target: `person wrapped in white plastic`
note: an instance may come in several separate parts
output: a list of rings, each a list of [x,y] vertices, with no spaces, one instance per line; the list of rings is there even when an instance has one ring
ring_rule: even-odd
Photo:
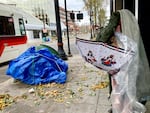
[[[112,86],[111,98],[112,106],[112,113],[145,113],[146,109],[144,105],[140,103],[150,100],[150,72],[149,65],[144,47],[138,24],[136,19],[132,13],[128,10],[127,9],[123,9],[118,11],[120,14],[120,25],[116,30],[115,34],[117,45],[118,46],[126,50],[130,50],[135,52],[133,58],[122,67],[120,69],[117,73],[109,73],[111,74]]]

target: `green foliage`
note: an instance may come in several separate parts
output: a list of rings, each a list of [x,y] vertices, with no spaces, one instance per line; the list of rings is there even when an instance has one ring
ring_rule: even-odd
[[[110,43],[108,42],[110,38],[114,35],[114,32],[116,28],[119,23],[120,19],[120,15],[119,12],[116,12],[112,13],[112,15],[107,26],[100,30],[100,31],[97,36],[96,41],[100,41]]]

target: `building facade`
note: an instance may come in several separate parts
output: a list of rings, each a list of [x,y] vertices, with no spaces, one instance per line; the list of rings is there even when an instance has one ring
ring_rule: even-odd
[[[16,4],[16,7],[18,7],[22,9],[32,15],[33,15],[39,19],[43,22],[43,25],[49,25],[50,27],[51,32],[50,35],[52,36],[56,36],[56,24],[55,7],[54,0],[3,0],[3,2],[11,4]],[[62,34],[65,34],[66,30],[66,15],[65,8],[61,7],[59,8],[60,10],[60,14],[61,26],[62,32],[65,32]],[[71,20],[70,15],[71,11],[67,11],[68,28],[70,32],[73,31],[71,32],[78,30],[79,27],[75,24],[77,23]]]
[[[56,36],[56,20],[55,11],[54,0],[24,0],[24,2],[21,2],[19,0],[15,0],[20,2],[17,3],[18,5],[18,7],[20,7],[24,9],[26,11],[27,11],[33,15],[38,18],[42,21],[44,22],[42,23],[49,25],[51,30],[51,36]],[[66,28],[66,24],[64,20],[65,20],[65,12],[63,8],[60,8],[61,25],[62,32],[64,32]]]
[[[71,11],[65,11],[65,8],[61,7],[59,7],[60,15],[60,19],[63,24],[67,26],[67,23],[68,21],[68,28],[69,32],[72,32],[76,30],[77,27],[78,29],[78,27],[75,22],[75,21],[71,19],[70,14],[71,13],[73,12]],[[66,20],[66,12],[67,14],[67,21]]]

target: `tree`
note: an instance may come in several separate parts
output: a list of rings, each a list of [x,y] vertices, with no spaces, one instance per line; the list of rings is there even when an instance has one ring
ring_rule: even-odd
[[[85,4],[85,8],[89,13],[90,16],[92,16],[92,19],[94,23],[94,25],[98,25],[98,23],[100,27],[101,26],[105,25],[106,17],[106,12],[103,6],[104,0],[83,0]]]
[[[102,27],[104,27],[106,20],[106,12],[104,8],[104,3],[103,5],[104,1],[105,0],[83,0],[85,4],[85,10],[86,10],[90,13],[88,13],[90,17],[91,32],[91,37],[93,37],[92,34],[94,34],[94,38],[97,33],[95,32],[97,32],[96,29],[97,26]]]
[[[99,10],[99,14],[98,17],[99,23],[97,23],[101,26],[105,26],[106,21],[107,17],[105,16],[106,14],[105,10],[103,8]]]

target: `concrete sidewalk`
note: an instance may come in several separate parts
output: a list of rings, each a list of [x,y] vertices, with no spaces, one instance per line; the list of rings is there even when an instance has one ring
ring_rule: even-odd
[[[110,107],[110,103],[107,98],[108,94],[108,87],[104,88],[101,88],[101,81],[105,82],[107,83],[103,85],[107,85],[108,81],[108,79],[106,75],[106,72],[101,71],[90,64],[89,64],[83,60],[83,59],[78,52],[77,48],[75,46],[75,38],[71,38],[70,40],[71,44],[71,52],[73,56],[68,58],[67,62],[69,66],[69,68],[67,76],[67,81],[66,83],[62,85],[54,84],[50,84],[38,86],[32,86],[24,84],[19,82],[13,83],[13,79],[10,79],[4,82],[0,83],[0,90],[1,94],[7,94],[11,95],[13,99],[17,102],[13,102],[3,110],[0,113],[107,113],[107,111]],[[64,48],[66,52],[67,50],[67,44],[64,44]],[[67,43],[67,40],[64,40],[64,43]]]
[[[63,85],[51,84],[43,86],[37,86],[39,87],[27,85],[19,82],[13,84],[13,80],[11,79],[0,84],[1,89],[0,90],[1,93],[7,93],[16,98],[16,103],[13,103],[9,106],[4,109],[1,113],[107,113],[107,110],[111,107],[107,98],[108,92],[108,88],[99,89],[101,88],[95,85],[99,84],[102,80],[103,81],[109,82],[106,76],[105,75],[106,73],[99,70],[89,64],[88,64],[84,61],[83,60],[80,55],[73,55],[75,56],[69,58],[68,63],[69,64],[68,77],[67,83]],[[29,92],[32,89],[34,89],[33,93]]]

